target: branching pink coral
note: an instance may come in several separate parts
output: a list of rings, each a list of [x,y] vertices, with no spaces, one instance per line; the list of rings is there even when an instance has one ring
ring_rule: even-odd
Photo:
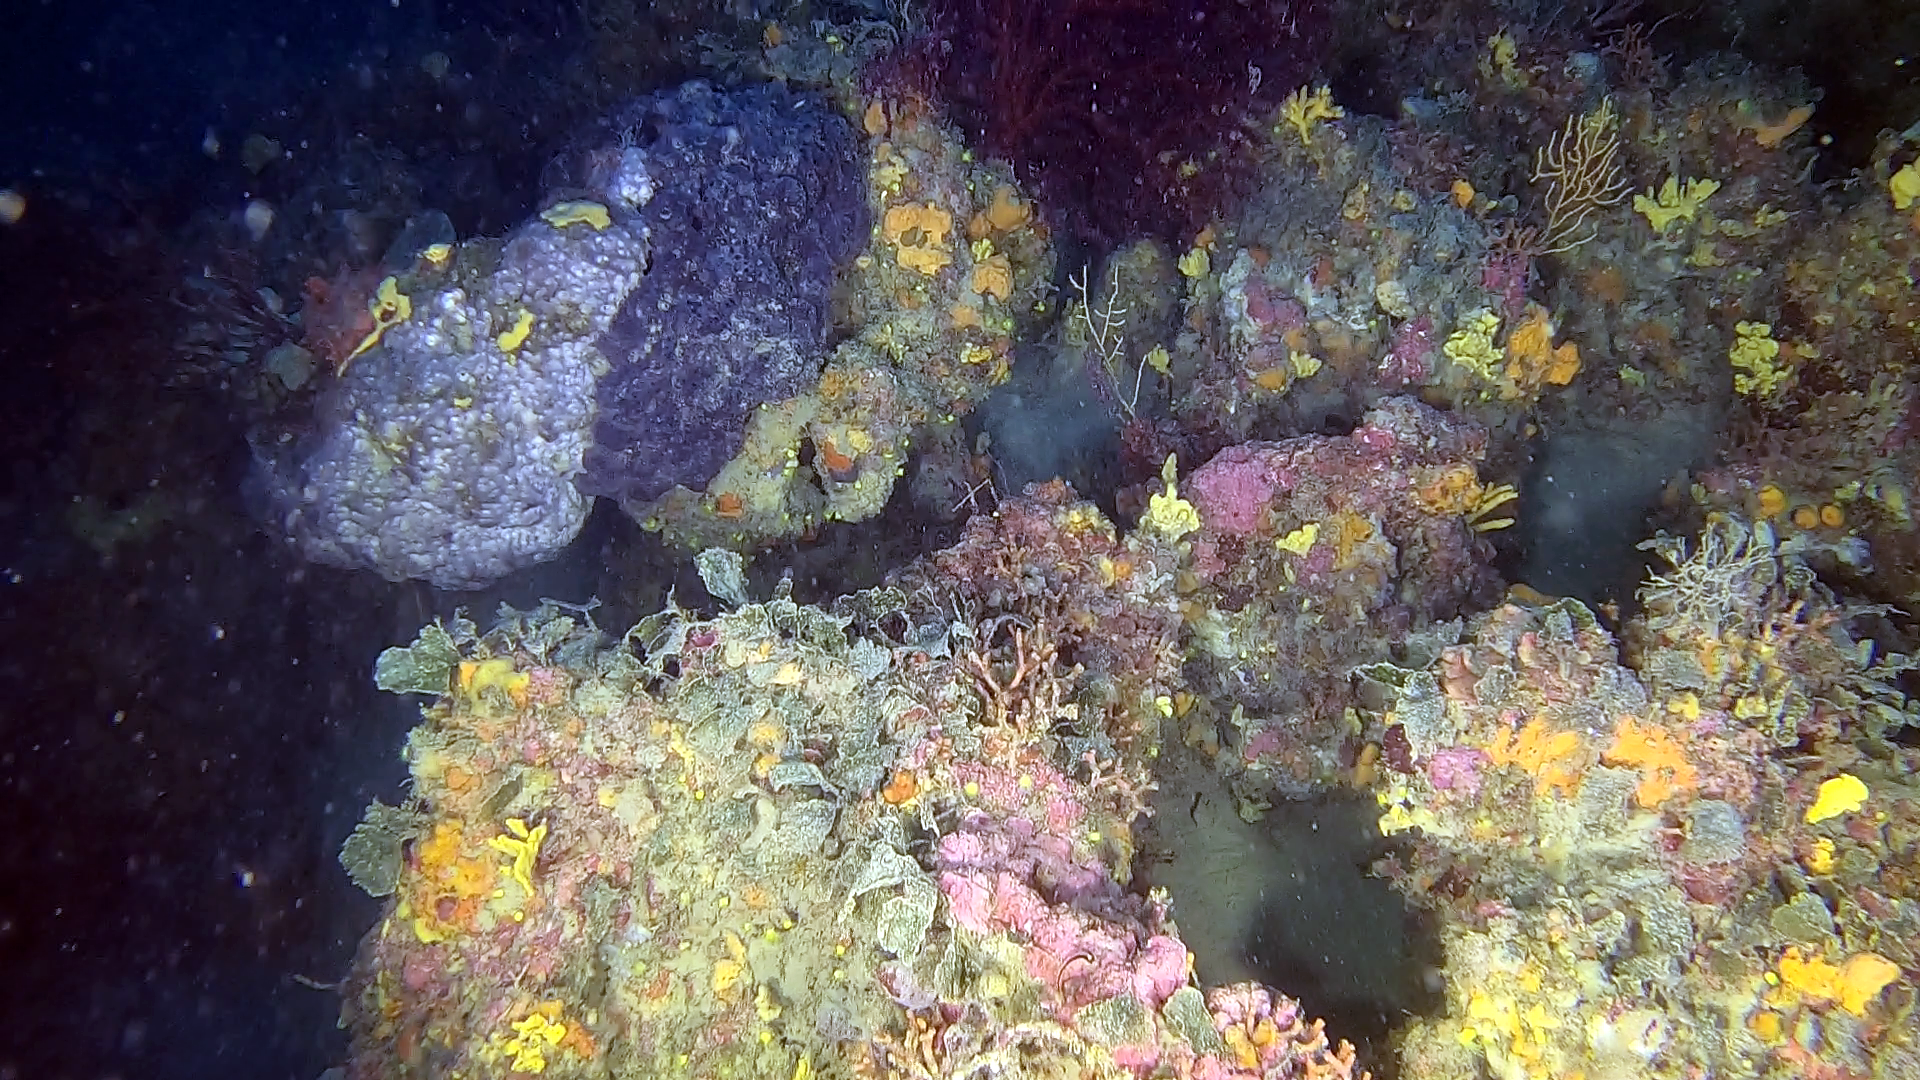
[[[1253,982],[1216,988],[1208,994],[1209,1010],[1229,1052],[1224,1058],[1206,1057],[1196,1062],[1192,1075],[1217,1080],[1245,1077],[1343,1078],[1368,1075],[1357,1070],[1355,1049],[1343,1040],[1337,1047],[1331,1045],[1321,1020],[1308,1021],[1297,1002]]]

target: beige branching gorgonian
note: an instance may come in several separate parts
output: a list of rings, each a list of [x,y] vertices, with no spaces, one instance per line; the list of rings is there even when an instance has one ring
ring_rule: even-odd
[[[1562,253],[1593,239],[1596,230],[1590,219],[1598,209],[1618,204],[1632,188],[1621,166],[1617,115],[1609,98],[1590,113],[1569,117],[1564,127],[1536,151],[1532,182],[1547,184],[1544,203],[1547,219],[1543,253]]]

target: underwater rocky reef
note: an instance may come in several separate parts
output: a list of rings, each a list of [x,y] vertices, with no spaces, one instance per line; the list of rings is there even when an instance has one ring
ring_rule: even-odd
[[[346,987],[353,1075],[1470,1077],[1903,1076],[1920,1072],[1911,1019],[1920,900],[1909,887],[1920,834],[1908,687],[1914,326],[1907,255],[1920,228],[1920,140],[1890,133],[1849,185],[1810,183],[1812,89],[1721,57],[1670,70],[1638,25],[1514,24],[1485,17],[1406,25],[1396,39],[1429,78],[1388,111],[1352,111],[1297,61],[1300,25],[1267,43],[1299,82],[1232,95],[1232,130],[1134,176],[1218,174],[1150,214],[1102,175],[1063,182],[1046,147],[1106,130],[1049,128],[981,86],[982,71],[1023,72],[1032,39],[972,43],[1006,61],[777,22],[731,63],[820,88],[805,131],[726,127],[721,183],[774,183],[770,229],[810,223],[808,254],[771,260],[791,277],[674,277],[710,227],[675,220],[730,205],[695,164],[662,168],[677,122],[661,109],[644,137],[599,150],[507,244],[495,281],[530,236],[578,236],[573,260],[625,274],[614,324],[540,310],[519,330],[505,307],[476,340],[529,342],[508,382],[562,370],[539,350],[598,340],[593,435],[547,463],[697,557],[714,611],[669,607],[623,633],[565,605],[436,624],[380,661],[381,685],[431,701],[408,744],[408,798],[372,807],[342,860],[387,905]],[[1207,886],[1155,871],[1210,793],[1246,824],[1321,801],[1371,800],[1373,843],[1341,838],[1416,933],[1427,985],[1396,1018],[1314,1017],[1327,974],[1201,970],[1180,921]],[[835,598],[751,595],[740,556],[879,514],[898,496],[967,521],[956,540]],[[1106,416],[1106,491],[1005,483],[992,437],[967,424],[1005,393]],[[1576,486],[1582,444],[1666,446],[1620,476]],[[1573,569],[1585,534],[1612,536],[1614,580]],[[405,317],[352,370],[374,368],[407,342]],[[647,263],[593,246],[626,227]],[[673,319],[690,302],[736,346]],[[644,229],[622,218],[678,189]],[[947,5],[958,28],[991,7]],[[1249,941],[1311,933],[1259,924]]]
[[[179,313],[169,385],[220,403],[249,459],[230,479],[294,573],[389,590],[355,686],[405,700],[404,784],[370,803],[338,852],[339,869],[380,908],[337,984],[346,1076],[1254,1080],[1639,1080],[1920,1078],[1920,491],[1920,113],[1906,129],[1834,117],[1812,74],[1711,47],[1715,17],[1626,0],[1593,5],[939,0],[653,11],[593,0],[542,34],[578,47],[515,106],[444,108],[489,78],[436,51],[364,80],[400,102],[387,129],[347,112],[284,113],[230,152],[252,187],[243,214],[198,215],[163,270]],[[125,470],[65,507],[62,527],[107,562],[197,512],[176,489]],[[494,37],[497,68],[533,45]]]
[[[1219,618],[1193,568],[1203,532],[1242,525],[1246,510],[1191,503],[1172,484],[1129,534],[1056,482],[973,519],[959,544],[827,607],[748,597],[738,555],[710,550],[699,562],[720,615],[670,608],[616,638],[579,608],[504,609],[491,631],[461,619],[381,656],[380,685],[433,700],[406,746],[413,782],[402,805],[375,803],[341,855],[357,882],[389,900],[347,987],[354,1076],[553,1075],[1331,1077],[1799,1075],[1816,1060],[1848,1075],[1907,1076],[1915,1060],[1900,1023],[1917,906],[1901,884],[1915,835],[1913,752],[1887,738],[1910,717],[1894,682],[1905,663],[1849,629],[1856,618],[1765,525],[1723,522],[1697,545],[1666,539],[1640,615],[1616,638],[1584,604],[1518,591],[1474,617],[1417,635],[1447,642],[1424,662],[1385,658],[1353,667],[1347,732],[1232,710],[1183,670],[1199,613]],[[1182,882],[1136,889],[1149,809],[1186,814],[1155,791],[1176,755],[1224,777],[1248,821],[1289,795],[1356,787],[1377,799],[1377,829],[1397,843],[1371,869],[1433,919],[1445,1002],[1401,1023],[1370,1061],[1276,986],[1202,982],[1180,928]],[[1370,591],[1371,570],[1316,535],[1280,548],[1291,593],[1320,608]],[[1403,399],[1367,417],[1353,442],[1431,448],[1439,413]],[[1457,507],[1429,514],[1426,528],[1471,546],[1473,523]],[[1251,648],[1269,640],[1257,624],[1208,631]],[[1261,524],[1288,526],[1284,501],[1256,505]],[[1322,436],[1271,447],[1309,457]]]

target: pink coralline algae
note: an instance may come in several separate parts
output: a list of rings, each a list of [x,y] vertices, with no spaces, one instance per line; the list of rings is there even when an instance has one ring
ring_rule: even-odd
[[[996,814],[1013,815],[1034,804],[1044,815],[1045,832],[1056,836],[1069,834],[1080,826],[1086,816],[1086,807],[1079,799],[1074,786],[1060,771],[1043,761],[1027,761],[1019,775],[1004,767],[978,762],[956,762],[952,767],[955,779],[961,783],[976,785],[980,804]]]
[[[1272,545],[1257,542],[1269,532],[1276,538],[1304,524],[1326,525],[1327,544],[1313,545],[1294,562],[1296,574],[1330,569],[1350,577],[1374,572],[1398,579],[1400,595],[1421,598],[1425,614],[1448,618],[1461,599],[1492,581],[1483,563],[1487,553],[1458,515],[1465,507],[1436,502],[1422,491],[1440,477],[1471,468],[1483,457],[1486,433],[1473,424],[1406,398],[1390,398],[1382,402],[1347,436],[1305,436],[1278,442],[1252,442],[1229,448],[1195,471],[1182,487],[1195,506],[1204,528],[1195,541],[1196,569],[1217,583],[1261,587],[1281,578]],[[1372,597],[1388,586],[1383,580],[1372,582],[1362,606],[1376,607]],[[1334,535],[1339,522],[1347,521],[1345,537]],[[1378,625],[1386,615],[1376,611],[1368,623]]]
[[[1533,279],[1532,257],[1522,249],[1491,252],[1482,268],[1481,284],[1484,289],[1498,297],[1506,317],[1510,319],[1516,318],[1524,311],[1527,290]]]
[[[1052,991],[1055,1001],[1067,1011],[1106,998],[1128,995],[1150,1008],[1157,1008],[1188,981],[1187,950],[1167,931],[1164,907],[1123,889],[1100,862],[1077,858],[1070,843],[1061,837],[1040,834],[1032,822],[1020,816],[999,823],[985,813],[972,813],[958,831],[942,839],[937,857],[940,885],[957,924],[978,935],[1010,934],[1025,942],[1026,974]]]
[[[533,668],[528,673],[528,682],[525,690],[528,703],[535,706],[552,706],[564,703],[573,685],[573,678],[564,669],[542,666]]]
[[[1420,315],[1400,325],[1393,333],[1388,350],[1378,365],[1377,380],[1381,386],[1392,389],[1423,385],[1432,373],[1439,350],[1431,317]]]
[[[1242,445],[1223,450],[1191,477],[1188,483],[1193,504],[1204,522],[1212,529],[1225,534],[1240,536],[1251,534],[1259,528],[1261,515],[1277,492],[1291,486],[1291,477],[1287,470],[1275,467],[1269,456],[1256,446]]]
[[[1482,772],[1489,759],[1477,748],[1456,746],[1443,748],[1435,752],[1427,764],[1429,780],[1436,790],[1457,793],[1470,798],[1478,794],[1482,778]]]
[[[1404,396],[1381,400],[1346,436],[1308,435],[1275,442],[1248,442],[1223,451],[1180,483],[1181,494],[1194,504],[1202,527],[1191,536],[1192,569],[1203,581],[1197,596],[1219,613],[1221,636],[1194,653],[1186,669],[1210,697],[1242,707],[1245,752],[1293,783],[1342,768],[1333,752],[1347,736],[1343,718],[1354,701],[1348,672],[1361,665],[1391,659],[1393,646],[1436,621],[1451,619],[1499,596],[1491,545],[1467,517],[1475,508],[1487,434],[1471,421]]]
[[[1297,299],[1285,295],[1276,296],[1264,282],[1253,278],[1246,284],[1245,293],[1247,316],[1265,329],[1283,334],[1288,330],[1305,329],[1309,324],[1305,308]]]

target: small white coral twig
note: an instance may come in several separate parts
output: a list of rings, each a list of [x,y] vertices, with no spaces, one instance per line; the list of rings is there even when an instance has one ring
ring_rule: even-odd
[[[1089,347],[1093,349],[1103,368],[1110,376],[1124,367],[1125,317],[1130,309],[1119,304],[1119,268],[1116,260],[1112,267],[1107,295],[1097,308],[1088,292],[1089,270],[1084,265],[1080,277],[1069,276],[1070,285],[1079,293],[1080,299],[1074,310],[1073,321],[1085,336]],[[1147,364],[1144,357],[1138,366],[1131,395],[1118,403],[1130,420],[1134,415]]]

